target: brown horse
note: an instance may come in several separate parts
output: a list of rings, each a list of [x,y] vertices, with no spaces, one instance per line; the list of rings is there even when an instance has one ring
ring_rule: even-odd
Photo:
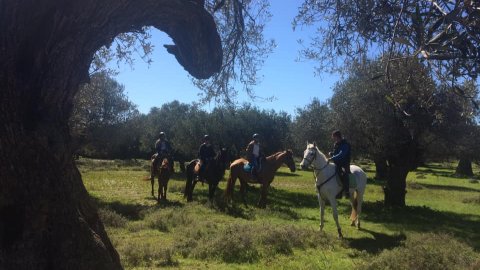
[[[166,196],[168,183],[170,176],[172,172],[170,164],[168,158],[163,158],[162,162],[157,162],[157,167],[153,168],[154,172],[152,179],[151,177],[152,195],[155,199],[154,190],[154,177],[158,176],[159,187],[158,190],[158,196],[157,200],[159,203],[161,199],[162,200],[166,201]],[[156,155],[153,155],[151,161],[152,166],[153,166]]]
[[[222,148],[210,162],[205,169],[204,177],[209,186],[209,200],[213,201],[218,184],[223,178],[225,173],[226,168],[228,167],[229,161],[227,149]],[[186,168],[186,173],[187,179],[184,193],[184,197],[186,197],[189,202],[193,200],[192,197],[194,188],[197,182],[194,178],[196,177],[195,168],[199,164],[199,160],[195,159],[188,164]]]
[[[293,158],[293,154],[291,150],[278,152],[266,158],[262,165],[262,168],[255,181],[250,173],[244,171],[244,167],[248,162],[247,160],[242,158],[234,161],[230,166],[230,176],[227,183],[227,187],[225,193],[225,199],[227,203],[231,202],[235,184],[237,178],[239,178],[241,195],[244,203],[246,203],[245,199],[247,183],[257,183],[262,185],[261,192],[261,196],[257,206],[265,207],[267,202],[267,195],[268,189],[275,176],[275,172],[279,169],[282,164],[286,164],[289,168],[291,172],[295,172],[296,167]]]

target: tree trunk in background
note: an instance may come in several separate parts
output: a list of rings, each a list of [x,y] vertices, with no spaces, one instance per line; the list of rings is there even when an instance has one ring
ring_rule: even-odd
[[[374,160],[376,171],[375,178],[378,179],[383,180],[387,179],[388,175],[388,168],[386,159],[382,158],[374,158]]]
[[[402,145],[398,145],[398,151],[396,155],[392,156],[387,159],[388,171],[387,183],[384,187],[384,198],[386,206],[393,206],[402,207],[406,205],[406,179],[409,172],[416,169],[421,160],[421,152],[418,143],[412,138],[405,141]]]
[[[405,199],[406,195],[406,178],[409,171],[409,167],[402,166],[390,165],[388,169],[388,176],[386,185],[384,188],[384,201],[387,206],[398,206],[402,207],[406,205]]]
[[[471,160],[465,158],[461,158],[459,161],[459,162],[456,169],[455,174],[465,176],[471,176],[475,175],[473,173],[472,164]]]
[[[94,53],[103,45],[107,45],[120,33],[139,29],[145,25],[152,25],[168,33],[177,44],[167,48],[191,74],[198,77],[206,77],[219,69],[221,61],[221,45],[212,17],[194,1],[148,1],[88,0],[0,1],[0,269],[122,269],[119,257],[111,243],[98,216],[96,207],[92,202],[81,180],[81,176],[74,163],[68,125],[74,95],[80,83],[88,80],[88,70]]]

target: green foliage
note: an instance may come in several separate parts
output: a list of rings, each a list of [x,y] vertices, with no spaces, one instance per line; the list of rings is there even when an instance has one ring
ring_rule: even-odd
[[[70,127],[75,149],[77,154],[90,157],[113,158],[123,158],[135,156],[138,152],[137,143],[141,130],[134,119],[139,115],[135,105],[128,100],[125,92],[125,88],[105,73],[97,73],[91,77],[90,83],[83,85],[79,90],[74,99],[74,106],[70,122]]]
[[[447,270],[454,269],[473,269],[474,264],[478,259],[478,254],[475,253],[472,248],[449,235],[441,234],[426,233],[428,234],[415,235],[407,239],[403,245],[390,250],[386,250],[376,256],[372,257],[370,261],[358,268],[361,269],[436,269],[440,270],[443,269]]]
[[[331,139],[331,132],[337,128],[338,123],[333,122],[332,116],[332,112],[327,103],[322,103],[317,99],[313,99],[313,101],[302,109],[297,109],[295,121],[292,123],[291,132],[294,139],[296,153],[302,156],[305,149],[306,142],[315,142],[319,148],[326,152],[330,150],[332,146]]]
[[[196,157],[198,148],[202,141],[203,135],[209,134],[212,139],[212,143],[217,147],[227,147],[234,157],[240,155],[251,139],[252,134],[261,133],[266,153],[271,153],[288,148],[290,143],[289,134],[290,117],[287,113],[261,110],[248,104],[238,108],[228,107],[219,107],[208,113],[199,109],[194,105],[188,105],[175,101],[164,105],[160,108],[153,108],[145,118],[145,132],[141,139],[142,150],[146,152],[153,151],[153,145],[160,131],[164,131],[176,150],[178,159],[189,160]]]
[[[479,73],[480,56],[478,35],[480,31],[477,23],[479,12],[479,5],[476,1],[454,2],[446,0],[430,1],[416,1],[412,0],[398,1],[393,0],[381,1],[376,0],[362,1],[338,1],[322,0],[318,1],[304,0],[294,21],[294,26],[309,25],[317,27],[317,35],[313,36],[310,42],[302,52],[303,56],[309,59],[319,60],[319,69],[330,69],[342,66],[344,62],[354,62],[362,59],[366,56],[388,54],[387,65],[400,58],[417,58],[441,61],[430,61],[428,64],[435,69],[440,77],[454,79],[462,76],[476,78]],[[394,56],[395,52],[401,57]]]

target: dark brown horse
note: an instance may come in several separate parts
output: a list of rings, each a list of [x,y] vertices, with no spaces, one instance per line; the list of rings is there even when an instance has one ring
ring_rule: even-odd
[[[227,203],[231,201],[237,177],[240,181],[240,189],[242,198],[245,204],[246,202],[245,198],[247,183],[257,183],[262,185],[261,192],[261,196],[258,205],[261,207],[265,207],[267,202],[267,195],[268,189],[275,176],[275,172],[279,169],[282,164],[286,164],[289,168],[291,172],[295,172],[296,167],[293,158],[293,154],[291,150],[278,152],[266,158],[262,165],[262,168],[255,181],[250,173],[244,171],[244,167],[248,162],[247,160],[242,158],[234,161],[230,166],[230,176],[227,183],[227,187],[225,193],[225,199]]]
[[[161,199],[162,200],[166,201],[166,197],[168,182],[170,178],[171,172],[172,174],[172,169],[169,161],[168,158],[162,158],[164,159],[160,162],[156,162],[156,167],[152,169],[154,173],[152,179],[151,177],[152,195],[155,199],[154,190],[155,176],[158,176],[159,187],[158,190],[158,196],[157,200],[159,203]],[[156,155],[153,155],[151,161],[151,166],[153,166]]]
[[[228,153],[226,149],[222,148],[216,155],[216,157],[209,163],[205,169],[204,177],[206,182],[209,184],[209,199],[211,202],[214,198],[215,194],[218,184],[223,178],[227,167],[229,163]],[[197,182],[195,179],[196,176],[195,171],[195,165],[196,167],[200,160],[196,159],[190,162],[186,167],[186,173],[187,177],[184,195],[187,199],[187,201],[192,201],[192,197],[194,188]]]

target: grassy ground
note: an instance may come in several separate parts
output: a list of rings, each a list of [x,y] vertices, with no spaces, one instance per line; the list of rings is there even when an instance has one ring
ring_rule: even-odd
[[[150,182],[145,180],[148,176],[148,164],[144,161],[105,161],[81,159],[78,164],[88,191],[98,203],[101,217],[126,269],[152,269],[168,267],[184,269],[339,269],[351,268],[370,269],[480,269],[480,183],[476,180],[454,177],[451,164],[432,164],[409,174],[408,179],[407,207],[400,209],[386,209],[381,202],[383,198],[382,183],[373,179],[374,167],[368,164],[362,164],[369,176],[363,211],[361,216],[363,229],[359,230],[349,226],[349,206],[346,200],[340,200],[339,217],[345,238],[337,240],[335,225],[331,216],[331,208],[327,206],[325,232],[319,232],[319,210],[311,172],[298,171],[293,174],[285,168],[281,168],[272,185],[267,209],[260,209],[255,206],[259,196],[259,188],[253,185],[248,192],[248,207],[241,204],[236,187],[233,206],[223,205],[224,180],[220,186],[216,202],[212,205],[207,200],[207,186],[197,185],[193,203],[187,203],[183,198],[184,176],[179,173],[174,175],[169,183],[168,202],[159,204],[150,195]]]

